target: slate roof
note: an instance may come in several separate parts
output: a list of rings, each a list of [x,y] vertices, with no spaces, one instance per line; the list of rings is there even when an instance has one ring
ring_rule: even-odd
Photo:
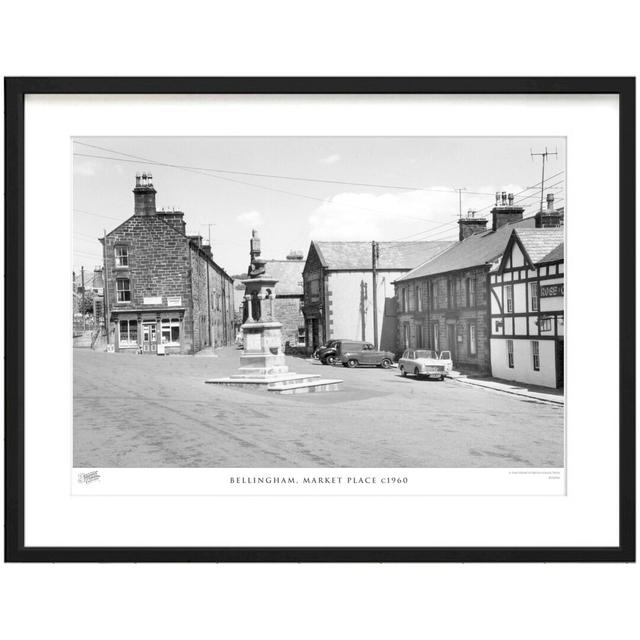
[[[534,218],[530,217],[517,222],[506,224],[496,230],[470,236],[464,240],[454,243],[451,247],[434,258],[424,262],[410,272],[401,277],[397,281],[404,281],[493,263],[501,256],[514,229],[532,227],[536,224]]]
[[[378,270],[408,270],[434,257],[452,245],[452,241],[440,241],[386,242],[379,242],[379,249]],[[330,270],[372,270],[372,256],[371,243],[355,241],[335,242],[314,241],[313,243],[323,265]]]
[[[303,295],[302,274],[305,264],[304,260],[268,260],[265,265],[265,276],[271,278],[278,280],[276,287],[276,295]]]
[[[562,242],[548,254],[544,258],[540,260],[540,263],[544,263],[564,260],[564,242]]]
[[[533,264],[563,259],[564,255],[564,228],[542,228],[540,229],[520,229],[516,230],[516,235],[521,242]]]

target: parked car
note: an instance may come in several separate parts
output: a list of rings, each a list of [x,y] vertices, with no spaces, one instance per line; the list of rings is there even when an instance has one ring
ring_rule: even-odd
[[[337,343],[342,342],[338,339],[332,339],[322,346],[317,349],[313,356],[320,360],[322,364],[327,365],[333,364],[336,359],[336,347]]]
[[[372,343],[356,343],[343,341],[339,346],[340,359],[343,366],[352,368],[362,365],[368,365],[379,366],[383,368],[388,368],[392,366],[393,362],[393,353],[389,351],[377,350]]]
[[[442,351],[439,356],[437,352],[433,350],[415,349],[408,349],[403,354],[398,363],[399,369],[402,375],[412,374],[418,377],[436,378],[442,381],[448,373],[452,370],[453,366],[450,351]]]

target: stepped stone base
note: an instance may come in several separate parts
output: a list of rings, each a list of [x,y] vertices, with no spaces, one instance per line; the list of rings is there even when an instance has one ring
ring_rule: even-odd
[[[323,379],[317,374],[280,373],[269,375],[233,375],[228,377],[205,380],[205,384],[214,384],[242,388],[256,389],[285,394],[330,391],[338,390],[343,380]]]

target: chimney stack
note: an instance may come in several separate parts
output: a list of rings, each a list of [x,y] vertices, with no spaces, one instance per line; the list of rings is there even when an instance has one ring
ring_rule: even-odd
[[[155,199],[156,191],[153,186],[151,173],[136,173],[136,185],[133,191],[134,195],[135,215],[156,215],[156,201]]]
[[[492,210],[492,230],[495,231],[503,225],[519,221],[523,219],[524,208],[514,204],[514,194],[505,192],[496,192],[496,205]]]
[[[564,212],[561,210],[556,210],[554,206],[555,195],[549,192],[546,197],[547,205],[546,209],[539,211],[535,216],[535,224],[537,228],[551,228],[564,226]]]
[[[291,250],[287,256],[285,257],[289,261],[301,261],[304,259],[304,255],[302,251],[296,250]]]
[[[458,222],[459,226],[459,240],[461,241],[472,235],[482,233],[486,231],[487,222],[488,222],[486,218],[475,218],[475,210],[468,210],[466,218],[459,218]]]

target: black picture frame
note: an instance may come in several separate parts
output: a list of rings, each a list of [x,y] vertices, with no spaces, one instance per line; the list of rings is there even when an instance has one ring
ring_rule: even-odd
[[[168,77],[26,77],[5,79],[5,483],[5,562],[635,562],[635,136],[635,78],[625,77],[310,77],[220,77],[216,78]],[[620,348],[619,495],[619,545],[610,547],[192,547],[25,547],[24,426],[24,298],[24,166],[25,136],[24,105],[27,94],[616,94],[619,99],[619,161],[620,219],[620,279]]]

